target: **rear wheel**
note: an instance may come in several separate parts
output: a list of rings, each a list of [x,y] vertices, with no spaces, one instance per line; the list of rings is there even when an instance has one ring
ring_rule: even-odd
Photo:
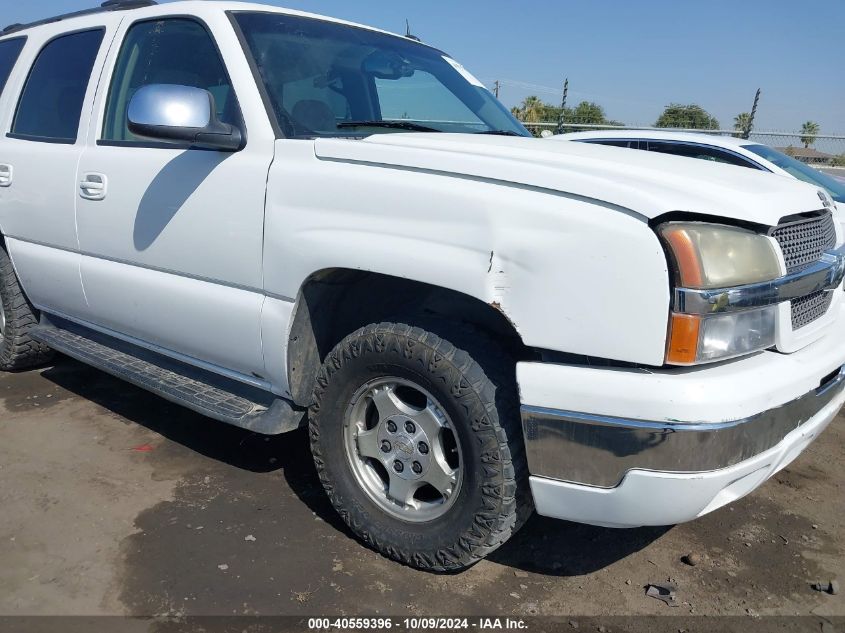
[[[345,338],[328,356],[319,376],[310,415],[311,444],[319,476],[336,510],[360,538],[386,556],[418,568],[437,571],[462,569],[476,562],[503,544],[531,512],[512,364],[490,344],[450,324],[438,328],[438,333],[402,324],[384,323],[365,327]]]
[[[38,324],[38,318],[35,310],[29,303],[21,288],[10,259],[4,246],[0,243],[0,370],[6,371],[23,369],[46,363],[52,356],[52,351],[46,346],[33,340],[28,336],[28,332]]]

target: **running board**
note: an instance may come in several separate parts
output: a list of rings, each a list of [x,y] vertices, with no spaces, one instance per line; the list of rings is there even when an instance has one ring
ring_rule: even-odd
[[[42,323],[27,333],[31,338],[47,345],[57,351],[156,394],[170,401],[217,420],[262,434],[273,435],[297,429],[304,423],[305,411],[296,407],[290,402],[266,391],[195,367],[59,318],[42,316]]]

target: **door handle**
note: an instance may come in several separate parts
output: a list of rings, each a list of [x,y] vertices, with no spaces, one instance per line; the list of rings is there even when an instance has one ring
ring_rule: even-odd
[[[0,164],[0,187],[7,187],[11,186],[13,179],[13,166],[8,164]]]
[[[95,201],[105,199],[107,192],[107,177],[103,174],[90,172],[92,173],[85,173],[80,184],[80,196],[85,199]]]

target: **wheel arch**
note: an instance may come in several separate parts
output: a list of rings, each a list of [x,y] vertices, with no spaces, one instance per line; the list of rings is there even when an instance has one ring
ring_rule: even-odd
[[[312,273],[302,284],[297,294],[288,335],[287,362],[290,393],[294,403],[308,407],[320,366],[333,347],[350,333],[367,324],[388,320],[412,321],[416,318],[454,320],[468,324],[496,340],[515,358],[523,358],[530,354],[515,326],[496,302],[488,303],[478,298],[453,289],[385,274],[344,268],[329,268]]]

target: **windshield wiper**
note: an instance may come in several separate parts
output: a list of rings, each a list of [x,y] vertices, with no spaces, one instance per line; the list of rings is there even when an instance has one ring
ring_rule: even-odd
[[[512,136],[517,137],[523,137],[524,135],[518,133],[513,131],[507,130],[488,130],[486,131],[475,132],[475,134],[486,135]]]
[[[429,132],[440,132],[440,130],[408,121],[388,120],[363,120],[361,121],[342,121],[337,123],[337,128],[372,127],[376,127],[408,130],[412,131]]]

